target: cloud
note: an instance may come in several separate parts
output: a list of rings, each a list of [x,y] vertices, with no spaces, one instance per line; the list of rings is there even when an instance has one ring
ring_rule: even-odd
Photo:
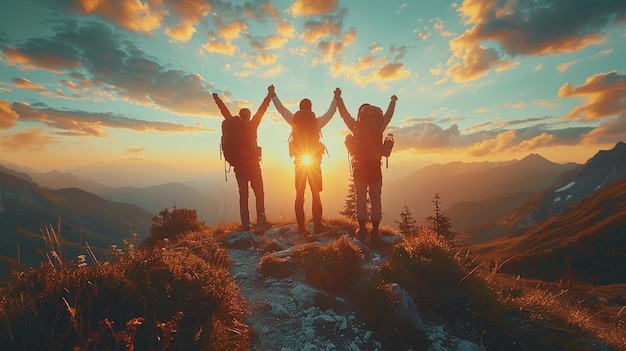
[[[143,152],[147,148],[143,147],[135,148],[128,146],[126,149],[126,153],[129,154],[135,154]]]
[[[459,82],[477,79],[485,75],[492,69],[504,69],[511,67],[506,56],[513,57],[520,55],[542,55],[577,52],[589,46],[601,43],[606,40],[606,34],[601,31],[610,24],[623,24],[626,13],[626,2],[619,0],[608,0],[597,2],[549,0],[550,1],[512,0],[465,0],[457,11],[464,19],[466,23],[474,26],[450,42],[453,55],[448,61],[448,74]],[[488,47],[480,43],[495,43],[495,47]]]
[[[154,131],[159,132],[185,132],[208,131],[210,130],[199,125],[193,126],[187,126],[171,122],[153,121],[141,120],[110,113],[97,113],[74,110],[58,110],[42,105],[33,106],[25,103],[18,102],[12,104],[12,110],[19,115],[20,121],[41,123],[50,128],[59,130],[58,134],[73,136],[89,136],[102,137],[106,136],[104,129],[108,128],[123,129],[146,132]]]
[[[19,114],[13,110],[10,102],[5,100],[0,100],[0,129],[7,129],[11,128],[16,125],[16,124],[19,119]]]
[[[519,145],[512,148],[512,152],[529,152],[538,149],[542,147],[551,146],[555,142],[556,138],[553,134],[543,133],[533,138],[528,140],[523,140]]]
[[[166,35],[167,35],[172,39],[171,42],[188,42],[192,37],[196,30],[192,25],[182,24],[177,26],[172,27],[165,30]]]
[[[579,61],[569,61],[557,66],[556,68],[559,73],[563,73],[578,62]]]
[[[144,2],[136,0],[112,0],[104,1],[82,0],[76,0],[78,12],[87,15],[98,15],[128,30],[149,33],[160,27],[163,18],[168,12],[164,9],[150,7],[156,4],[160,4],[160,2]]]
[[[507,150],[511,146],[516,134],[515,130],[510,130],[497,134],[496,138],[488,139],[484,140],[477,143],[468,147],[467,150],[470,155],[478,157],[501,152]]]
[[[586,144],[613,143],[617,140],[626,140],[626,114],[614,118],[604,122],[594,129],[583,135],[583,139],[581,143]]]
[[[239,38],[242,32],[244,32],[248,29],[248,25],[245,21],[241,20],[236,20],[226,24],[222,23],[221,16],[215,16],[216,23],[218,31],[218,35],[224,39],[224,40],[229,41]]]
[[[309,44],[313,44],[319,41],[320,39],[331,36],[340,36],[342,24],[334,21],[331,18],[327,18],[322,21],[308,21],[304,23],[304,32],[299,36],[302,40]]]
[[[294,4],[291,6],[290,11],[294,17],[302,16],[307,17],[328,13],[333,11],[337,8],[338,4],[338,0],[296,0]]]
[[[203,49],[210,53],[216,53],[231,56],[233,56],[238,49],[238,47],[234,45],[230,42],[216,41],[212,40],[202,45]]]
[[[48,144],[54,142],[54,138],[50,136],[42,135],[42,131],[39,127],[28,131],[12,134],[8,134],[0,136],[0,145],[4,149],[11,151],[16,151],[26,149],[33,151],[40,151],[46,148]]]
[[[12,85],[17,88],[33,90],[38,91],[46,91],[46,89],[43,85],[31,82],[30,80],[23,78],[16,78],[15,80],[14,78]]]
[[[396,146],[399,150],[406,149],[442,149],[450,147],[460,135],[459,127],[455,124],[445,129],[433,123],[426,121],[418,122],[410,126],[401,128],[389,128],[389,132],[393,133],[396,140]]]
[[[78,80],[80,92],[96,94],[94,98],[102,100],[121,98],[127,101],[153,108],[185,114],[209,116],[221,116],[211,97],[212,85],[197,74],[192,74],[182,70],[168,68],[133,45],[120,34],[102,24],[91,22],[81,25],[69,23],[51,37],[33,38],[13,49],[24,57],[33,58],[29,63],[34,67],[46,69],[54,68],[67,70],[69,74]],[[52,65],[50,60],[41,59],[47,57],[58,57],[63,50],[63,64]],[[87,72],[88,79],[76,72],[77,67]]]
[[[585,101],[584,103],[570,111],[565,118],[570,119],[596,120],[614,116],[626,114],[626,75],[614,71],[607,73],[602,73],[591,76],[586,79],[585,83],[577,87],[573,87],[571,83],[566,83],[558,90],[558,98],[577,97]]]
[[[65,69],[71,69],[78,68],[81,64],[75,48],[62,42],[56,42],[54,46],[49,44],[53,41],[43,40],[29,40],[20,49],[10,46],[2,48],[2,52],[7,58],[6,64],[11,65],[15,65],[25,70],[35,70],[39,68],[51,71],[56,73],[60,73]]]
[[[172,12],[178,16],[183,25],[191,26],[201,22],[211,11],[212,7],[211,3],[204,0],[187,0],[183,1],[177,0],[165,0],[164,3],[170,8]]]

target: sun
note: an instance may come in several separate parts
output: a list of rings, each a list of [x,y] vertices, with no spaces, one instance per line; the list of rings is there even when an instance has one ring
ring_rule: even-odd
[[[307,155],[306,155],[302,157],[302,161],[301,159],[303,165],[310,165],[312,161],[312,160],[311,156]]]

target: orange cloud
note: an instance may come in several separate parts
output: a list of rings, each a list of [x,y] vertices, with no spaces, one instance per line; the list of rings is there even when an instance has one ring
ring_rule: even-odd
[[[135,154],[143,152],[146,148],[145,147],[135,148],[129,146],[129,147],[126,148],[126,153],[131,154]]]
[[[238,49],[238,47],[229,42],[210,41],[202,45],[203,49],[210,53],[216,53],[231,56],[233,56]]]
[[[24,149],[28,149],[32,151],[40,151],[45,149],[47,145],[55,140],[49,136],[42,135],[42,131],[39,127],[28,131],[12,134],[8,134],[0,137],[0,146],[5,149],[12,151],[16,151]]]
[[[575,108],[568,113],[566,119],[596,120],[613,116],[626,114],[626,82],[626,75],[619,73],[615,71],[597,74],[587,78],[584,84],[574,88],[571,83],[566,83],[558,90],[558,98],[574,97],[578,97],[586,101],[582,105]]]
[[[483,156],[503,151],[509,148],[516,136],[516,130],[510,130],[505,132],[500,133],[494,138],[481,141],[472,145],[467,148],[469,154],[473,156]]]
[[[528,152],[542,147],[549,146],[553,145],[556,140],[556,138],[553,134],[543,133],[529,140],[523,140],[517,147],[513,147],[511,151],[516,152]]]
[[[405,69],[403,63],[387,63],[382,67],[378,70],[377,75],[380,80],[387,81],[391,81],[400,80],[408,77],[411,75],[410,71]]]
[[[300,38],[309,44],[313,44],[317,42],[322,38],[330,36],[338,36],[341,30],[341,25],[329,19],[325,19],[323,22],[319,22],[311,21],[304,24],[305,29],[304,33],[301,34]]]
[[[16,78],[15,80],[14,78],[12,85],[17,88],[33,90],[38,91],[46,91],[46,89],[43,85],[31,82],[30,80],[23,78]]]
[[[177,26],[172,27],[165,30],[166,35],[167,35],[172,39],[171,42],[188,42],[196,31],[196,29],[191,25],[182,24]]]
[[[557,66],[556,68],[559,73],[563,73],[569,69],[571,67],[577,63],[577,61],[569,61]]]
[[[212,7],[211,3],[204,0],[187,0],[183,1],[177,0],[164,0],[165,4],[176,14],[177,14],[181,21],[185,25],[193,25],[201,22],[211,11]]]
[[[291,12],[294,17],[303,16],[307,17],[317,15],[319,15],[331,12],[337,8],[338,4],[338,0],[297,0],[290,9]]]
[[[137,0],[111,0],[107,1],[93,0],[77,0],[80,13],[90,15],[99,15],[129,30],[148,33],[160,27],[164,16],[167,12],[160,9],[152,9],[150,5],[158,4],[161,2],[144,2]]]
[[[608,143],[612,143],[616,140],[626,140],[626,114],[613,119],[607,120],[591,131],[585,134],[581,143],[586,144]]]
[[[10,102],[5,100],[0,100],[0,129],[7,129],[11,128],[15,125],[19,118],[19,114],[14,111]]]
[[[218,24],[218,35],[224,39],[230,41],[239,38],[242,32],[246,31],[249,28],[246,22],[240,20],[236,20],[227,24]]]
[[[549,0],[540,2],[505,0],[465,0],[457,11],[464,19],[466,24],[474,24],[471,28],[449,43],[454,55],[448,60],[448,74],[457,81],[475,80],[485,75],[492,69],[507,69],[513,67],[505,56],[514,57],[518,55],[542,55],[577,52],[589,46],[604,42],[608,36],[601,30],[612,24],[622,24],[618,19],[626,17],[626,3],[618,2],[614,5],[610,2],[600,3]],[[483,47],[483,42],[496,43],[495,47]]]
[[[34,70],[40,68],[48,70],[57,73],[62,73],[62,69],[67,68],[78,68],[81,64],[79,60],[61,56],[61,55],[51,51],[43,52],[32,52],[28,53],[17,49],[8,45],[2,52],[7,58],[7,65],[16,65],[26,70]]]

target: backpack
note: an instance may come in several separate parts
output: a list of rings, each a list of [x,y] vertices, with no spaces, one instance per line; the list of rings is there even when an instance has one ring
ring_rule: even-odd
[[[225,161],[234,166],[246,161],[254,160],[254,158],[260,161],[261,152],[261,148],[257,146],[256,136],[254,135],[254,131],[246,129],[243,122],[239,116],[233,116],[235,117],[225,118],[222,124],[221,151],[224,156]]]
[[[355,132],[346,136],[345,144],[354,163],[355,162],[373,165],[379,165],[383,156],[389,158],[394,144],[393,134],[388,134],[383,143],[383,114],[380,108],[366,104],[358,119]]]
[[[293,123],[292,132],[289,143],[289,155],[298,159],[308,156],[315,160],[320,160],[326,148],[324,144],[320,142],[321,133],[318,126],[315,114],[311,111],[297,111],[294,116]]]

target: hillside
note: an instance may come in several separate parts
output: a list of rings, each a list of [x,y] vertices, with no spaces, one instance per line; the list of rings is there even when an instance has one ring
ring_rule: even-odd
[[[550,186],[537,193],[530,199],[496,221],[473,228],[467,231],[468,243],[475,244],[496,239],[513,232],[522,232],[527,228],[541,223],[562,212],[588,196],[617,180],[626,178],[626,144],[619,142],[611,150],[601,150],[584,164],[580,166],[565,172]]]
[[[605,186],[586,198],[577,202],[566,210],[541,223],[524,230],[519,230],[504,238],[472,246],[486,260],[513,258],[502,268],[504,272],[547,280],[556,280],[567,277],[593,284],[607,284],[626,283],[626,275],[623,269],[626,265],[626,197],[626,178]]]
[[[0,186],[3,190],[2,209],[0,216],[0,256],[2,260],[0,276],[6,275],[9,271],[9,267],[15,268],[19,256],[22,265],[35,266],[43,260],[42,251],[44,247],[41,237],[41,230],[50,225],[60,235],[63,245],[67,247],[69,254],[75,256],[80,252],[85,240],[96,251],[109,250],[111,244],[121,245],[122,241],[131,237],[132,232],[140,233],[140,239],[148,234],[148,230],[153,214],[135,206],[108,201],[78,188],[51,190],[4,172],[0,172]]]
[[[453,223],[459,218],[459,226],[454,229],[459,232],[468,229],[470,224],[474,226],[490,223],[493,218],[503,216],[522,201],[528,200],[531,193],[543,190],[552,185],[563,173],[579,167],[575,164],[556,164],[534,153],[521,160],[505,162],[462,163],[458,162],[442,165],[431,165],[420,170],[411,175],[397,181],[384,184],[383,208],[387,214],[399,214],[405,201],[416,218],[424,218],[432,213],[432,197],[438,192],[443,203],[444,213],[453,206],[466,202],[481,202],[479,207],[474,206],[472,219],[468,222],[463,211],[454,211],[450,217]]]

